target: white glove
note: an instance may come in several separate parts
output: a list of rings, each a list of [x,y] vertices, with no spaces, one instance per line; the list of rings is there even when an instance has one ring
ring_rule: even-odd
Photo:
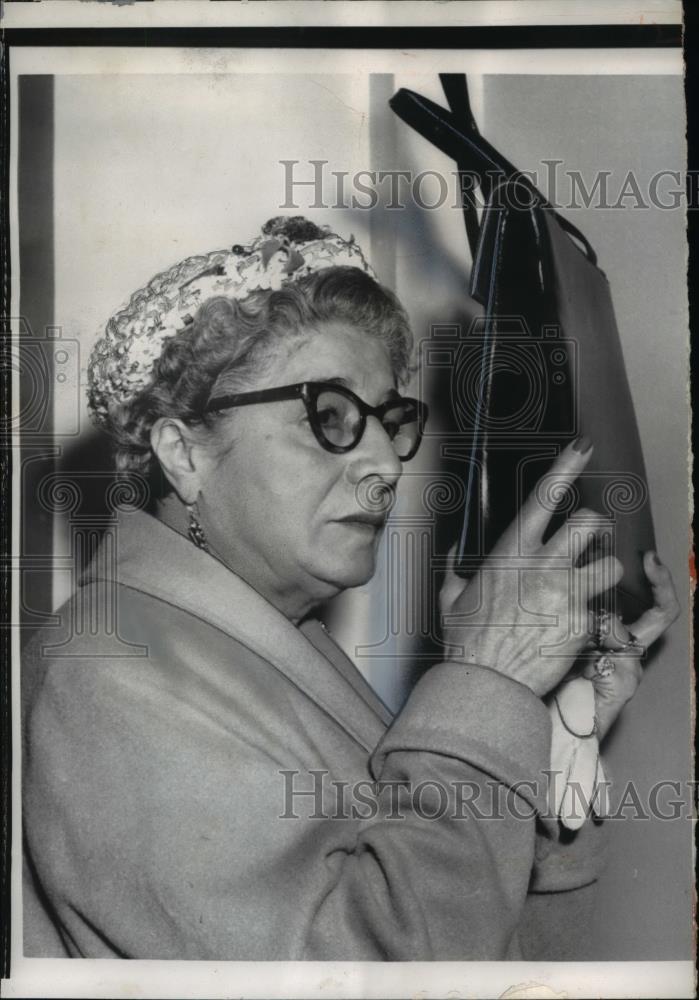
[[[596,733],[595,710],[595,691],[593,682],[581,676],[562,684],[552,693],[548,704],[552,727],[549,802],[550,809],[567,829],[576,830],[582,826],[591,810],[597,817],[609,814],[608,785],[599,755],[599,741]]]

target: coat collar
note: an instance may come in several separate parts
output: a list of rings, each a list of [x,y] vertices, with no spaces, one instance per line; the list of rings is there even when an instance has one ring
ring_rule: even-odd
[[[311,641],[318,624],[310,621],[299,629],[249,585],[220,562],[159,520],[141,511],[121,515],[116,527],[116,582],[169,603],[217,627],[270,663],[339,723],[368,751],[372,751],[392,717],[356,668],[332,641],[322,643],[324,654]],[[80,582],[84,584],[103,579],[106,562],[97,555]]]

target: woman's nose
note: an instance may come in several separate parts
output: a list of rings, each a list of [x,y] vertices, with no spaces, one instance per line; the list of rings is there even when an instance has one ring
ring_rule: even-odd
[[[349,462],[348,470],[350,479],[355,485],[369,476],[378,476],[387,484],[392,487],[396,485],[402,473],[402,463],[397,454],[390,438],[380,421],[376,417],[368,416],[363,436],[357,446],[348,454]]]

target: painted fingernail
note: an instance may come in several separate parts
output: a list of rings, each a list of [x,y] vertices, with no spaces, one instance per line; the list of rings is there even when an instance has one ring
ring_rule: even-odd
[[[587,452],[592,446],[592,442],[588,436],[584,435],[575,439],[572,444],[573,450],[582,454]]]

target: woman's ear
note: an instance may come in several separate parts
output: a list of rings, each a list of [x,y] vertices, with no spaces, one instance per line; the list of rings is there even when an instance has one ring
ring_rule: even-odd
[[[161,466],[164,474],[182,501],[186,504],[194,503],[200,492],[199,474],[194,449],[195,443],[187,426],[182,420],[165,417],[157,419],[151,430],[151,447]]]

